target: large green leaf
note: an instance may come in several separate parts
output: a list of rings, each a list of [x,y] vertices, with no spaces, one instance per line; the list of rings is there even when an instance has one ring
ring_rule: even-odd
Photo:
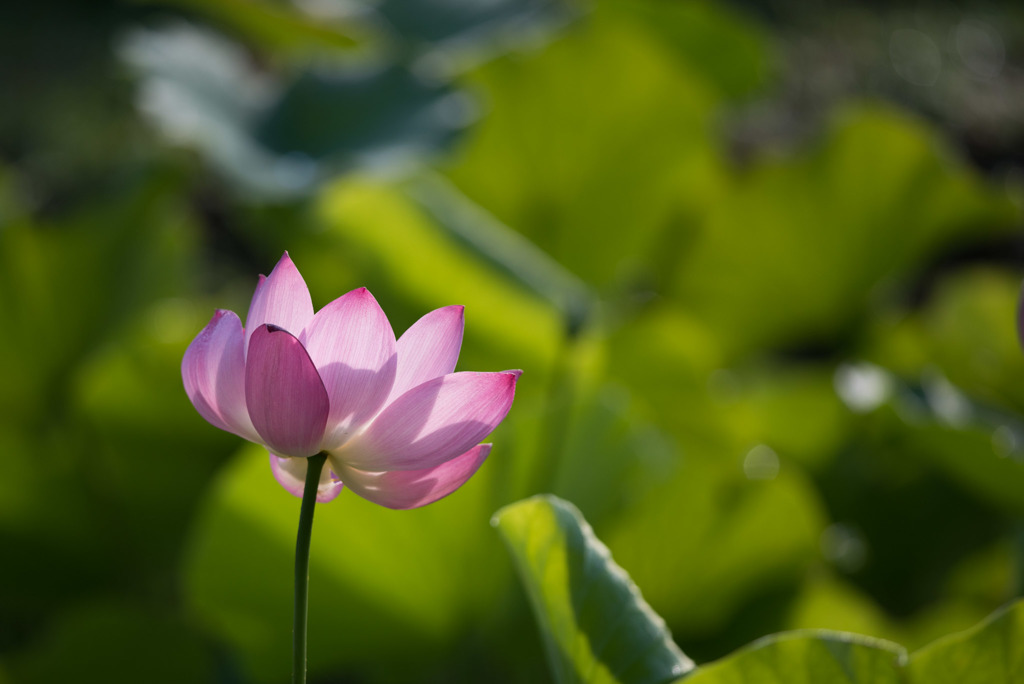
[[[943,638],[913,653],[908,668],[908,682],[916,684],[990,684],[1018,682],[1024,680],[1024,602],[1018,602],[992,615],[987,621],[963,632]]]
[[[610,553],[571,504],[552,496],[541,495],[500,509],[492,521],[502,534],[512,554],[540,624],[549,661],[559,684],[588,683],[657,684],[679,676],[692,669],[693,663],[674,643],[663,622],[644,601],[632,580],[612,559]]]
[[[810,630],[770,635],[718,661],[702,666],[685,679],[686,684],[804,684],[1001,684],[1022,681],[1024,667],[1024,602],[1017,603],[995,613],[982,623],[961,633],[945,637],[907,656],[906,650],[894,643],[865,636],[820,630]]]
[[[864,636],[834,632],[803,631],[771,635],[717,662],[702,667],[684,681],[691,684],[901,684],[900,667],[906,659],[906,651],[896,644]]]

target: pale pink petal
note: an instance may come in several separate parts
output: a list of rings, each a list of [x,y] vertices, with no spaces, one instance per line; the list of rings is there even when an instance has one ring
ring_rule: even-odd
[[[362,433],[333,455],[352,468],[374,472],[398,470],[420,470],[435,467],[467,451],[493,430],[507,414],[513,400],[517,376],[515,372],[495,373],[460,372],[442,376],[416,386],[387,406]]]
[[[394,382],[397,361],[395,336],[386,316],[368,290],[362,288],[352,291],[333,301],[317,313],[301,338],[324,383],[330,402],[330,411],[325,446],[329,448],[340,446],[351,433],[376,414],[383,405]]]
[[[182,377],[186,392],[196,409],[208,422],[221,429],[231,432],[251,441],[260,441],[249,418],[246,406],[244,385],[245,377],[242,327],[238,316],[230,311],[218,310],[207,325],[192,342],[185,353],[182,363]]]
[[[491,444],[482,444],[440,465],[428,469],[370,473],[351,468],[342,463],[336,465],[348,487],[358,495],[374,503],[393,509],[408,509],[420,507],[434,502],[450,494],[463,485],[477,470],[487,457],[491,448]]]
[[[305,480],[308,468],[308,458],[282,458],[270,453],[270,465],[275,479],[289,492],[300,499],[303,495]],[[329,463],[325,465],[321,472],[317,496],[317,502],[324,503],[331,501],[341,493],[343,485],[331,470]]]
[[[308,288],[286,251],[269,276],[265,278],[261,276],[253,296],[247,316],[245,327],[246,333],[245,346],[246,351],[254,330],[264,324],[270,324],[283,329],[298,337],[313,317],[313,307]]]
[[[298,339],[283,329],[262,325],[252,333],[245,369],[245,394],[249,415],[264,444],[280,456],[307,457],[320,451],[329,410],[328,396],[315,367]]]
[[[449,306],[432,311],[421,318],[408,329],[397,342],[398,365],[396,377],[389,399],[394,399],[413,387],[427,381],[453,372],[459,356],[464,331],[464,306]]]

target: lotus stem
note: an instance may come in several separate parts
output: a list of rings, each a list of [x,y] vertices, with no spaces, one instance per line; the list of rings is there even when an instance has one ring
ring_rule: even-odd
[[[327,457],[326,452],[321,452],[316,455],[308,458],[307,472],[304,487],[300,513],[296,545],[295,564],[294,624],[293,629],[293,684],[306,684],[306,679],[309,555],[312,526],[321,472]]]

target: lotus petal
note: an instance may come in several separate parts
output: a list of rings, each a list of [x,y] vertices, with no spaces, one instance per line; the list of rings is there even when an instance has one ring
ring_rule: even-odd
[[[269,449],[279,456],[308,457],[320,451],[329,412],[328,395],[313,363],[298,339],[283,329],[262,324],[252,333],[245,370],[245,394],[249,415],[256,430]]]
[[[464,372],[449,374],[418,385],[387,406],[359,436],[341,449],[336,456],[350,468],[373,472],[400,470],[421,470],[435,467],[467,451],[478,443],[498,425],[507,413],[513,400],[518,371],[497,373]]]
[[[464,325],[464,307],[457,305],[440,308],[424,315],[405,332],[397,342],[398,364],[397,373],[389,400],[396,398],[411,388],[430,380],[454,372],[462,344]]]
[[[245,376],[243,342],[244,337],[241,323],[237,315],[230,311],[218,310],[189,346],[182,361],[182,377],[186,392],[198,412],[211,424],[251,441],[259,441],[259,437],[254,428],[248,415],[245,398]]]
[[[491,444],[482,444],[438,466],[425,469],[371,473],[358,470],[339,464],[344,480],[352,491],[371,502],[393,509],[408,509],[420,507],[434,502],[450,494],[463,485],[478,469],[490,452]]]
[[[267,278],[261,276],[251,302],[245,324],[246,336],[245,342],[247,351],[253,332],[261,325],[270,324],[283,329],[298,337],[313,318],[313,308],[311,298],[305,282],[286,251]]]
[[[270,453],[270,463],[272,472],[276,480],[289,492],[300,499],[303,495],[305,480],[308,468],[308,458],[282,458]],[[342,482],[336,478],[330,467],[325,466],[321,472],[320,481],[318,486],[317,503],[325,503],[331,501],[339,495],[343,488]]]
[[[324,443],[329,448],[340,446],[354,430],[378,413],[388,396],[395,378],[397,359],[394,333],[386,316],[375,299],[366,288],[358,288],[336,299],[316,314],[301,338],[324,383],[330,402],[329,427]]]

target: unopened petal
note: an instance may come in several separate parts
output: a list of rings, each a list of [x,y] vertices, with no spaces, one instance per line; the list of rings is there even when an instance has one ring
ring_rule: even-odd
[[[204,329],[200,332],[187,349],[182,362],[182,376],[185,390],[196,409],[208,422],[221,429],[231,432],[251,441],[260,441],[247,413],[244,384],[245,380],[243,341],[244,337],[241,323],[237,315],[230,311],[218,310]]]
[[[397,341],[398,365],[396,379],[389,399],[394,399],[413,387],[432,379],[454,372],[462,344],[464,325],[464,306],[448,306],[428,313],[411,326]]]
[[[341,476],[353,492],[374,503],[393,509],[408,509],[420,507],[434,502],[450,494],[463,485],[478,469],[487,457],[491,448],[491,444],[482,444],[440,465],[428,469],[370,473],[353,469],[340,463]]]
[[[375,415],[385,403],[394,381],[397,361],[395,337],[387,317],[368,290],[362,288],[352,291],[333,301],[316,314],[301,338],[324,383],[330,402],[330,411],[325,445],[330,448],[342,444],[350,433]]]
[[[245,396],[249,414],[255,428],[268,448],[282,456],[307,457],[319,452],[330,408],[326,390],[308,354],[296,337],[279,328],[262,325],[252,333],[245,368]]]
[[[308,469],[308,458],[282,458],[270,453],[270,465],[275,479],[290,493],[299,498],[303,496],[305,480]],[[326,463],[321,472],[317,496],[317,502],[324,503],[331,501],[339,495],[343,489],[343,485]]]
[[[253,333],[260,325],[269,324],[283,329],[298,337],[313,317],[313,307],[308,288],[286,251],[269,276],[265,278],[261,276],[250,305],[245,325],[246,335],[246,350]]]
[[[494,429],[506,415],[512,403],[517,377],[515,373],[482,373],[462,372],[451,374],[422,383],[400,396],[380,413],[363,433],[339,451],[336,457],[352,468],[374,472],[398,470],[420,470],[435,467],[469,450]]]

